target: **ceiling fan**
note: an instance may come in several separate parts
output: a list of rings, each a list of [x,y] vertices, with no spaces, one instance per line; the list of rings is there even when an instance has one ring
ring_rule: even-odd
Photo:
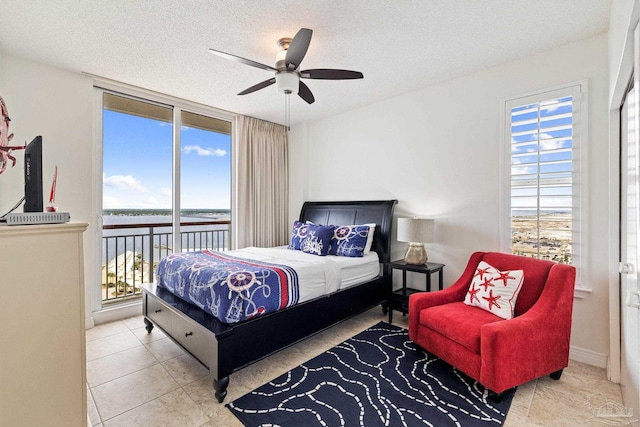
[[[312,35],[312,30],[302,27],[293,38],[282,38],[277,42],[281,49],[276,56],[276,62],[274,67],[234,55],[213,49],[208,49],[211,53],[227,59],[265,70],[275,72],[275,76],[248,88],[237,95],[245,95],[267,87],[275,83],[279,92],[285,94],[297,93],[301,98],[309,104],[313,103],[315,99],[309,88],[301,79],[343,80],[348,79],[363,79],[363,73],[355,71],[338,69],[317,69],[299,70],[300,65],[308,49]]]

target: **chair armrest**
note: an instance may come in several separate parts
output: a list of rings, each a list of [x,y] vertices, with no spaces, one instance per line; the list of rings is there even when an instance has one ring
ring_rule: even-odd
[[[409,319],[409,337],[413,340],[412,335],[417,329],[419,321],[419,312],[429,307],[460,301],[464,299],[474,274],[477,266],[484,256],[485,252],[477,252],[472,254],[464,271],[460,277],[452,285],[441,291],[431,292],[421,292],[410,295],[408,311]]]
[[[482,369],[480,382],[491,390],[498,392],[561,369],[567,366],[569,353],[573,300],[573,292],[575,281],[575,267],[556,263],[551,269],[544,288],[537,302],[525,313],[513,319],[487,324],[481,328],[481,345]]]

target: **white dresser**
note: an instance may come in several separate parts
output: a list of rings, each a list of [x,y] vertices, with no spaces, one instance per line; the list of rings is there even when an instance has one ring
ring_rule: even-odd
[[[0,225],[0,426],[58,426],[71,427],[87,425],[83,254],[83,233],[89,225],[83,222],[45,225],[13,226]]]

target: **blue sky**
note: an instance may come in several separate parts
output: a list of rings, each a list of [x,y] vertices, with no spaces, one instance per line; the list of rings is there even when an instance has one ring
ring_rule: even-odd
[[[103,121],[103,209],[171,209],[172,179],[172,123],[104,110]],[[230,209],[230,193],[231,139],[229,135],[220,134],[195,128],[183,127],[181,133],[181,209]]]

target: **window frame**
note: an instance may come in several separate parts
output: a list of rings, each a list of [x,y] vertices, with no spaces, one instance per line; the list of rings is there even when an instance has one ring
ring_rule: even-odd
[[[512,164],[511,153],[512,148],[511,133],[511,110],[515,107],[569,96],[573,97],[572,127],[573,133],[572,144],[572,264],[576,267],[577,273],[576,278],[575,297],[582,298],[593,291],[588,285],[587,273],[588,259],[587,209],[588,201],[587,147],[588,143],[588,81],[584,79],[538,90],[501,99],[500,132],[501,159],[500,164],[500,180],[501,184],[500,193],[501,206],[500,225],[500,243],[501,251],[511,253],[511,190]]]
[[[103,143],[102,139],[103,131],[103,94],[108,93],[122,97],[126,97],[173,109],[173,147],[172,182],[173,186],[180,183],[180,132],[182,124],[182,111],[231,122],[231,197],[230,204],[232,224],[237,222],[236,195],[236,179],[237,115],[226,111],[117,82],[91,75],[93,79],[94,101],[93,164],[94,175],[93,180],[94,197],[92,203],[93,218],[95,218],[94,243],[93,282],[91,300],[92,313],[99,312],[104,310],[99,292],[94,291],[100,282],[100,277],[102,250],[102,206],[103,190],[102,186],[103,162]],[[172,225],[174,230],[179,229],[180,217],[180,185],[173,190],[172,203],[173,216]],[[179,233],[173,232],[173,248],[181,248],[181,243]],[[236,230],[231,226],[230,235],[230,242],[232,250],[236,237]]]

